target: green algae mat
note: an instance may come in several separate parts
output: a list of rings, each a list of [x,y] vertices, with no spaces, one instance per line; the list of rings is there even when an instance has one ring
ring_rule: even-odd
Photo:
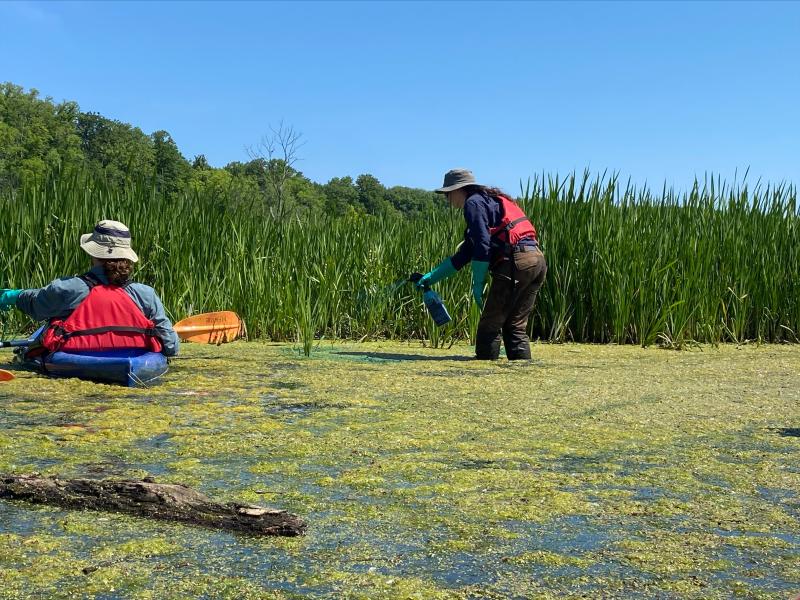
[[[797,346],[707,347],[681,352],[613,346],[535,345],[532,363],[471,362],[469,346],[434,351],[415,344],[321,344],[308,359],[290,345],[237,343],[219,347],[185,345],[162,387],[133,390],[70,380],[49,380],[26,372],[0,387],[0,472],[57,474],[64,477],[154,477],[157,481],[186,483],[218,501],[243,501],[290,510],[308,521],[308,534],[300,538],[259,538],[108,513],[83,512],[0,501],[0,598],[385,598],[456,599],[600,597],[641,598],[788,598],[800,591],[800,354]]]

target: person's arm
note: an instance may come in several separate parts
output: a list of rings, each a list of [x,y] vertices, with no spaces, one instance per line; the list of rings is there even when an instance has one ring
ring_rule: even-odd
[[[472,260],[473,250],[473,244],[468,230],[465,230],[464,239],[458,246],[454,254],[450,257],[453,265],[456,270],[459,271]]]
[[[466,201],[464,208],[464,214],[467,225],[467,236],[471,243],[471,248],[472,254],[469,259],[473,261],[489,262],[490,258],[490,244],[489,223],[487,211],[481,196],[474,195]]]
[[[453,275],[463,267],[470,260],[471,252],[466,246],[468,241],[467,235],[465,231],[465,241],[460,244],[453,255],[446,258],[430,271],[424,274],[416,284],[418,288],[422,288],[432,285]]]
[[[35,320],[40,321],[68,316],[88,294],[88,287],[80,278],[71,277],[57,280],[42,288],[22,290],[16,300],[16,307]]]
[[[483,290],[489,266],[491,247],[491,239],[489,231],[489,221],[484,199],[479,196],[472,196],[464,205],[465,216],[468,226],[468,236],[471,242],[472,280],[473,296],[479,307],[483,307]]]
[[[425,274],[418,283],[419,287],[435,283],[459,271],[469,262],[473,260],[473,271],[475,271],[475,261],[479,262],[478,271],[483,273],[483,278],[488,267],[490,248],[490,242],[488,218],[485,208],[482,204],[482,197],[477,195],[469,198],[466,202],[464,208],[464,214],[467,226],[463,241],[452,256],[444,260],[433,270]],[[479,283],[482,289],[483,279]]]
[[[174,356],[178,354],[180,343],[179,337],[173,328],[172,324],[166,313],[165,309],[162,302],[153,288],[142,284],[130,284],[129,289],[133,292],[132,296],[141,309],[144,315],[153,322],[159,338],[162,344],[162,353],[166,356]]]
[[[174,330],[171,322],[167,315],[160,298],[154,294],[154,315],[150,317],[153,321],[162,343],[162,353],[167,356],[174,356],[178,354],[180,342],[177,332]]]

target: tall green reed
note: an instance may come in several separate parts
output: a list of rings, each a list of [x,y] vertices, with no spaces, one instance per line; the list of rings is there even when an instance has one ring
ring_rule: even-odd
[[[51,177],[45,184],[0,195],[0,285],[7,287],[40,287],[56,277],[82,273],[89,265],[77,241],[98,219],[113,218],[129,224],[140,259],[135,277],[155,287],[174,320],[201,311],[230,309],[242,314],[252,337],[298,341],[308,353],[319,337],[358,339],[424,339],[439,347],[458,339],[472,340],[479,315],[472,304],[468,271],[436,285],[454,319],[446,328],[435,329],[413,285],[395,285],[413,271],[423,271],[453,252],[465,228],[460,214],[444,208],[419,218],[359,215],[331,219],[326,215],[275,220],[258,211],[237,209],[226,197],[193,193],[170,200],[138,181],[117,189],[102,182],[75,174]],[[694,342],[797,341],[800,324],[800,234],[795,189],[790,186],[727,184],[715,178],[700,182],[684,194],[666,188],[656,196],[648,189],[620,183],[614,176],[540,176],[529,180],[520,200],[536,226],[550,268],[530,325],[531,336],[545,340],[653,344],[677,347]],[[20,329],[33,326],[16,313],[10,326]]]

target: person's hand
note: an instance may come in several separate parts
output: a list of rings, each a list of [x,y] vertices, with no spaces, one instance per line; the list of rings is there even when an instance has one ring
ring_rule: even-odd
[[[2,289],[0,292],[0,310],[8,311],[12,307],[16,306],[16,302],[17,298],[21,292],[21,290],[13,289]]]
[[[424,274],[420,279],[416,281],[415,286],[418,289],[423,289],[431,285],[431,280],[433,272],[431,271]]]
[[[430,286],[440,281],[449,277],[457,272],[449,257],[444,260],[432,270],[422,276],[416,284],[417,288],[422,289]]]

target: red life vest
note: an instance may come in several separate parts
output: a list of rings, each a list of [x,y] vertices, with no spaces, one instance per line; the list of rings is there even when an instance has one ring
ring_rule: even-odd
[[[512,246],[518,244],[521,240],[526,239],[537,241],[537,236],[535,228],[528,218],[517,204],[504,196],[497,196],[496,200],[501,204],[501,211],[502,217],[500,223],[495,227],[490,227],[489,231],[493,245],[502,247],[504,254],[508,252]]]
[[[48,351],[98,351],[116,349],[143,349],[156,352],[161,351],[162,346],[156,332],[154,322],[146,317],[122,286],[103,284],[90,274],[81,277],[90,287],[89,293],[66,319],[52,320],[42,339],[42,346]]]

